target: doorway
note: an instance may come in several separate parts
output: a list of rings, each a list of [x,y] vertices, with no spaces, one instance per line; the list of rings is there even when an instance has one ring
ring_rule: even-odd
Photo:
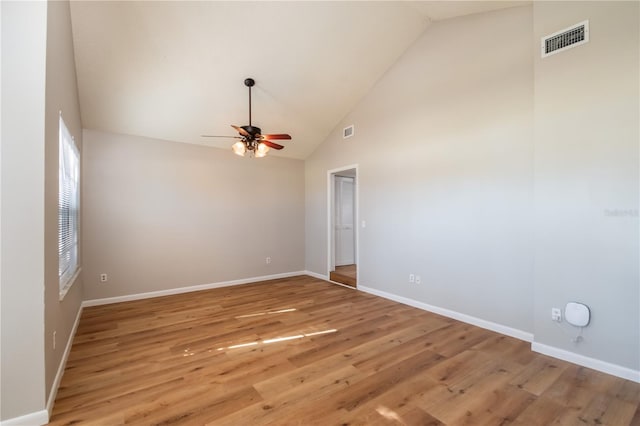
[[[357,288],[357,255],[358,251],[357,242],[357,199],[357,165],[331,170],[328,174],[328,274],[330,280],[335,282]]]

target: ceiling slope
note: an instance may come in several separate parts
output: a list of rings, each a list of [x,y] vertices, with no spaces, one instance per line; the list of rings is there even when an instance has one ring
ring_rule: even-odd
[[[72,1],[71,6],[74,45],[83,127],[91,129],[228,148],[232,140],[201,138],[201,134],[235,135],[229,124],[248,125],[248,94],[243,82],[247,76],[257,80],[253,92],[253,123],[267,133],[289,133],[294,137],[278,155],[303,159],[309,155],[432,21],[522,4],[514,2],[240,2]]]

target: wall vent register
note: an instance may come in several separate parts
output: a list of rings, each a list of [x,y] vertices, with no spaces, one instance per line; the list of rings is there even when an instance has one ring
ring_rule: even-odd
[[[543,58],[589,42],[589,21],[587,20],[566,29],[564,29],[544,37],[541,40],[541,57]]]
[[[354,125],[350,125],[350,126],[344,128],[343,131],[343,138],[345,138],[345,139],[353,136],[354,134]]]

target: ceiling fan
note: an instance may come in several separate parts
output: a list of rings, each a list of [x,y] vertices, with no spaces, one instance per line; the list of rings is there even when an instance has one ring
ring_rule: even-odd
[[[280,150],[285,147],[277,143],[271,141],[276,140],[291,140],[291,136],[287,134],[262,134],[260,128],[252,126],[251,113],[251,88],[255,85],[255,81],[251,78],[246,78],[243,83],[249,88],[249,124],[244,126],[231,125],[239,134],[239,136],[228,136],[200,135],[203,137],[218,137],[240,139],[231,146],[234,153],[240,156],[245,156],[246,152],[252,153],[257,157],[264,157],[271,148]]]

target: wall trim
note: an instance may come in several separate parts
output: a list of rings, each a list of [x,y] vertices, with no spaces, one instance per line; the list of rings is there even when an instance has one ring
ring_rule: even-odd
[[[534,342],[534,335],[530,333],[450,310],[410,299],[365,286],[357,286],[358,290],[411,306],[451,318],[483,328],[516,338],[524,341],[531,342],[531,350],[546,355],[575,364],[638,383],[640,383],[640,370],[635,370],[615,364],[589,357],[537,342]]]
[[[53,408],[57,394],[66,366],[67,361],[71,350],[74,338],[76,334],[83,309],[82,303],[79,307],[74,323],[70,332],[68,340],[56,375],[50,391],[46,407],[49,417],[51,417]]]
[[[0,425],[5,426],[14,426],[23,425],[21,426],[30,425],[30,426],[37,425],[41,426],[46,425],[49,421],[49,416],[47,410],[41,410],[39,411],[33,412],[25,415],[9,419],[2,421],[0,421]]]
[[[451,310],[431,305],[411,299],[368,287],[359,285],[357,289],[365,292],[401,303],[427,311],[451,318],[489,330],[528,342],[533,342],[533,334],[528,332],[503,325]]]
[[[635,370],[615,364],[582,355],[555,347],[536,342],[532,342],[531,349],[536,352],[592,369],[608,374],[628,380],[640,383],[640,370]]]
[[[186,293],[198,291],[225,287],[259,282],[268,280],[292,277],[306,274],[306,271],[297,271],[263,276],[206,284],[169,289],[129,295],[87,300],[82,302],[82,307],[88,307],[138,300]]]

